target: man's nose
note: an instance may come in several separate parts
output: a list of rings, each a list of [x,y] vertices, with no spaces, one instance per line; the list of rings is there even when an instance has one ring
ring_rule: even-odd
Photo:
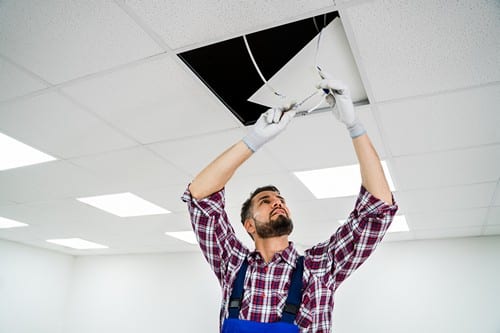
[[[276,198],[275,200],[274,198],[273,205],[271,206],[276,207],[282,207],[282,203],[280,199],[278,198]]]

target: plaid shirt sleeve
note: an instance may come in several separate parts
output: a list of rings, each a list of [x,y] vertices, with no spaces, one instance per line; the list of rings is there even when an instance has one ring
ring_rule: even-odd
[[[362,186],[356,202],[354,210],[349,215],[347,222],[338,228],[328,241],[321,243],[308,250],[310,257],[310,265],[313,271],[323,276],[325,282],[329,285],[333,286],[334,290],[355,270],[366,260],[380,242],[388,229],[398,208],[393,197],[393,204],[390,205],[376,198]]]
[[[191,219],[192,228],[196,235],[198,242],[203,254],[222,285],[224,277],[231,262],[231,258],[236,253],[245,252],[244,246],[237,238],[234,230],[228,219],[225,209],[225,193],[223,189],[205,198],[198,200],[192,197],[188,187],[182,196],[182,200],[187,203]]]

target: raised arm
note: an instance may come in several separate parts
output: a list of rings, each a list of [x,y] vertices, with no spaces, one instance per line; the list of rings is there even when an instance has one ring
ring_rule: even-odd
[[[251,149],[241,140],[225,151],[200,172],[194,179],[189,186],[190,191],[192,196],[197,199],[203,198],[223,188],[228,181],[240,165],[244,163],[253,153]]]
[[[223,188],[239,167],[256,151],[267,142],[271,140],[284,130],[296,113],[292,110],[284,113],[283,109],[275,108],[267,111],[261,115],[254,126],[243,139],[232,146],[220,155],[199,173],[194,179],[189,187],[192,196],[196,199],[201,199]]]
[[[330,90],[330,94],[327,95],[326,100],[333,108],[333,112],[337,119],[345,124],[351,136],[357,157],[359,162],[362,181],[362,185],[375,197],[389,204],[393,204],[392,200],[392,196],[377,153],[363,127],[356,116],[348,87],[343,83],[339,81],[330,79],[325,79],[320,82],[319,87]]]
[[[375,197],[391,205],[393,204],[391,192],[383,171],[378,155],[367,134],[364,134],[353,139],[353,143],[360,166],[360,169],[362,181],[362,185]]]

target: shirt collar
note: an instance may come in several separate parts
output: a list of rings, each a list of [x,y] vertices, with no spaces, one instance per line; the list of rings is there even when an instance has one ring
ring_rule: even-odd
[[[294,246],[293,242],[289,242],[288,247],[281,251],[276,253],[270,262],[278,262],[282,260],[291,265],[295,269],[297,259],[299,255],[297,251]],[[253,264],[254,262],[263,261],[263,258],[257,250],[255,250],[249,253],[248,258],[249,264]]]

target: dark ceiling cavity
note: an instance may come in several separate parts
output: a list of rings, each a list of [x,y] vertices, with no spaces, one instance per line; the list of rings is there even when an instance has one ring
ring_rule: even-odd
[[[245,46],[244,40],[241,36],[181,53],[178,55],[207,86],[244,125],[254,124],[260,114],[266,111],[267,107],[246,100],[264,84],[252,62]],[[318,34],[318,30],[325,26],[338,16],[338,12],[331,12],[326,14],[317,16],[256,32],[246,36],[254,58],[267,81],[277,72]],[[279,90],[279,86],[274,88]]]

